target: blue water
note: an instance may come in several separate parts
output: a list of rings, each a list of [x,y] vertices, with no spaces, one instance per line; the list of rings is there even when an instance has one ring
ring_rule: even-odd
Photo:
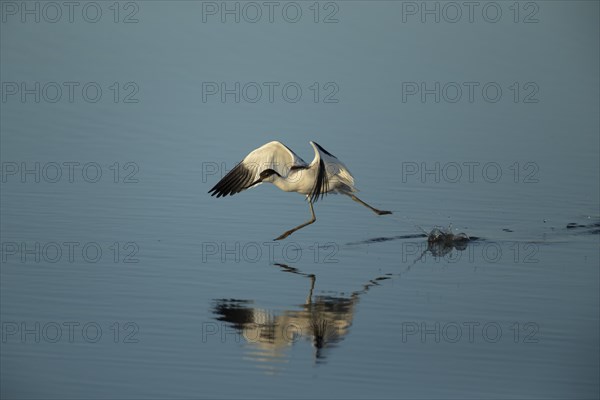
[[[2,100],[0,104],[1,210],[0,310],[1,314],[0,394],[5,398],[595,398],[599,393],[599,278],[600,182],[598,2],[553,2],[483,3],[474,10],[472,23],[464,5],[459,19],[453,3],[426,3],[435,14],[427,14],[422,2],[279,2],[271,12],[261,3],[140,1],[115,3],[82,3],[73,10],[73,23],[64,4],[60,16],[44,2],[3,2],[0,28]],[[273,239],[311,216],[303,198],[266,185],[223,200],[210,197],[208,190],[251,150],[271,140],[280,140],[309,163],[313,156],[308,140],[314,140],[345,163],[354,174],[361,199],[394,214],[380,217],[343,196],[329,196],[314,206],[318,222],[277,243]],[[472,237],[466,246],[428,247],[425,234],[437,226]]]

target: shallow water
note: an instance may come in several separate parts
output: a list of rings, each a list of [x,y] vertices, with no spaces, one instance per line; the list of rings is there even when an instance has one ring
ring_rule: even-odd
[[[22,22],[9,11],[0,26],[3,96],[0,123],[2,168],[0,229],[2,245],[0,306],[2,329],[0,384],[2,398],[323,398],[589,398],[599,395],[599,127],[598,2],[519,2],[518,24],[508,3],[500,3],[502,18],[493,24],[475,14],[475,22],[420,22],[405,2],[321,2],[316,24],[313,3],[296,3],[303,13],[300,22],[290,23],[274,14],[275,22],[222,22],[210,11],[221,2],[121,2],[118,18],[105,2],[101,21]],[[282,141],[308,162],[313,158],[308,140],[314,140],[349,165],[364,201],[395,214],[379,217],[343,196],[329,196],[314,206],[318,221],[278,243],[271,239],[310,217],[303,198],[266,185],[226,199],[211,198],[206,192],[249,151],[273,139]],[[52,84],[36,103],[34,94],[6,94],[11,82],[44,85],[50,82],[98,83],[104,94],[95,104],[78,92],[50,103]],[[435,95],[408,95],[414,82],[427,88],[469,82],[500,85],[502,97],[493,103],[479,95],[451,103],[453,85]],[[465,246],[431,247],[424,234],[437,226],[468,234],[473,239]],[[253,103],[253,83],[299,86],[304,94],[295,104],[278,91]],[[237,103],[234,95],[209,95],[212,83],[247,86]],[[533,4],[537,23],[523,23]],[[121,23],[132,12],[138,23]],[[322,23],[327,16],[339,22]]]

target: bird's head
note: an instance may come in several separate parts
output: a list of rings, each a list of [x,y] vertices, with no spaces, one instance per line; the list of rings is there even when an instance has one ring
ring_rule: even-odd
[[[260,173],[259,177],[251,186],[255,185],[256,184],[264,182],[268,182],[272,183],[276,178],[277,177],[281,177],[281,175],[276,171],[272,169],[266,169]]]

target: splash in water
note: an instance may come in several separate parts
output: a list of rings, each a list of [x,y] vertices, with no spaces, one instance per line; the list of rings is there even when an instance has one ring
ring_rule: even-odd
[[[464,232],[457,233],[453,233],[451,225],[447,228],[439,227],[434,227],[427,235],[427,239],[429,243],[438,243],[443,244],[449,246],[455,246],[461,243],[466,243],[472,239]]]

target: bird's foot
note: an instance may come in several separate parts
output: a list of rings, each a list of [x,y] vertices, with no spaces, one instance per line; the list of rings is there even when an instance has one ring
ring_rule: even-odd
[[[376,211],[377,215],[383,215],[392,214],[392,212],[390,211],[380,210],[378,210]]]
[[[286,238],[294,232],[294,230],[290,230],[285,232],[275,239],[273,240],[282,240]]]

